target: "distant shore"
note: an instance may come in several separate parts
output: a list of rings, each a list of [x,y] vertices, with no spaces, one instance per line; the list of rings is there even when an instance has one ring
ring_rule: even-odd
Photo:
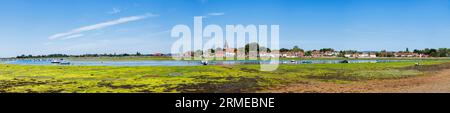
[[[76,61],[135,61],[156,60],[175,60],[171,57],[167,56],[131,56],[113,57],[104,56],[100,57],[53,57],[33,58],[0,58],[0,60],[4,60],[9,59],[11,60],[16,59],[64,59]],[[334,57],[320,57],[316,58],[306,57],[300,57],[298,58],[279,58],[279,60],[447,60],[445,59],[450,60],[450,57],[428,57],[424,58],[412,57],[387,57],[367,58],[354,58]],[[216,60],[214,59],[207,59],[210,60]]]

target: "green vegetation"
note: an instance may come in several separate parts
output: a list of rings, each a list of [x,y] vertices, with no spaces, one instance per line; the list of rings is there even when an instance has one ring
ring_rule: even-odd
[[[436,49],[430,48],[432,49],[428,48],[425,48],[427,49],[419,50],[414,50],[414,53],[416,53],[430,55],[432,57],[449,57],[450,53],[450,48],[442,48]],[[405,51],[409,51],[408,49]]]
[[[20,65],[0,65],[0,92],[32,92],[87,93],[130,92],[254,92],[268,87],[292,83],[307,83],[310,81],[322,81],[340,83],[378,79],[391,79],[408,77],[422,75],[430,70],[438,70],[442,68],[446,69],[450,68],[449,60],[432,60],[421,62],[422,66],[415,66],[415,62],[372,63],[350,64],[316,64],[294,65],[280,65],[277,71],[269,72],[265,72],[259,71],[259,65],[214,66],[159,66],[135,67],[125,66],[121,67],[117,66],[42,66]]]

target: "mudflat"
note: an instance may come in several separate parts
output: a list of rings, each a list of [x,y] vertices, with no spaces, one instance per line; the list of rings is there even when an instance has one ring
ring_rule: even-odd
[[[373,80],[340,84],[325,82],[316,81],[314,82],[303,83],[286,85],[272,88],[260,92],[283,93],[450,93],[450,69],[446,69],[440,71],[427,73],[426,75],[420,76],[397,79],[377,80]]]

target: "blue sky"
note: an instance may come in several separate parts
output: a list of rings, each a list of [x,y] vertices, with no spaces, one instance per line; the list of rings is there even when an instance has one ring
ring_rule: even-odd
[[[411,49],[450,47],[450,0],[1,0],[0,5],[0,57],[10,57],[23,54],[31,54],[35,55],[56,53],[73,54],[98,53],[134,53],[138,51],[142,53],[169,52],[171,45],[176,39],[169,36],[170,31],[173,26],[180,24],[193,25],[193,16],[207,16],[203,21],[204,25],[209,24],[217,24],[223,26],[230,24],[280,25],[280,46],[288,48],[297,45],[305,49],[317,49],[329,47],[341,50],[345,49],[360,50],[379,50],[386,49],[392,51],[403,50],[407,47]]]

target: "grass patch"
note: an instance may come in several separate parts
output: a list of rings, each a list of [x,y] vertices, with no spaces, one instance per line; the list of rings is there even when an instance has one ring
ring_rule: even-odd
[[[436,71],[450,68],[450,64],[448,60],[428,60],[422,62],[422,66],[415,66],[415,62],[368,63],[348,64],[313,64],[291,65],[281,65],[276,71],[268,72],[259,71],[259,65],[212,66],[140,66],[136,67],[128,66],[43,66],[21,65],[6,65],[0,64],[0,92],[15,92],[24,93],[28,92],[47,93],[147,93],[170,92],[204,92],[215,93],[230,92],[234,93],[245,92],[254,92],[268,87],[292,83],[307,83],[315,80],[340,83],[378,79],[395,79],[421,75],[426,72],[432,71]]]

